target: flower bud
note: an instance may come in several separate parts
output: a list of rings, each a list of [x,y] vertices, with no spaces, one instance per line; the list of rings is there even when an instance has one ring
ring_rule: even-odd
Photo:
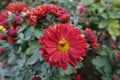
[[[0,48],[0,55],[4,54],[4,49],[2,48]]]
[[[117,45],[115,44],[111,44],[112,49],[116,50],[117,49]]]
[[[17,42],[16,41],[16,39],[14,38],[8,37],[7,41],[8,39],[8,42],[13,43]]]
[[[85,32],[85,36],[87,40],[88,44],[89,42],[90,44],[94,49],[98,50],[98,44],[97,39],[95,35],[91,29],[90,28],[86,28]]]
[[[39,77],[35,77],[31,80],[41,80],[41,78]]]
[[[81,78],[80,74],[76,74],[74,75],[75,79],[76,80],[81,80]]]
[[[3,68],[5,68],[7,66],[7,62],[5,60],[4,62],[0,62],[0,66]]]
[[[120,52],[118,52],[117,54],[117,58],[120,62]]]
[[[18,22],[21,20],[21,16],[14,16],[15,21]]]
[[[7,39],[7,35],[5,34],[0,34],[0,40],[6,40]]]
[[[114,73],[112,76],[114,80],[118,80],[119,76],[118,78],[118,74]]]
[[[79,5],[78,13],[79,12],[81,14],[86,14],[86,10],[87,11],[85,6],[81,5]]]
[[[100,0],[95,0],[95,2],[100,2]]]
[[[10,30],[9,28],[7,34],[8,36],[13,38],[17,36],[17,28],[11,28]]]

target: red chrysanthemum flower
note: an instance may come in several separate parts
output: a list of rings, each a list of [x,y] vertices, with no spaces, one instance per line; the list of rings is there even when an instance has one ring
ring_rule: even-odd
[[[67,24],[58,24],[53,27],[50,26],[49,28],[44,30],[44,34],[46,35],[40,37],[39,43],[43,44],[44,46],[41,48],[39,49],[43,51],[42,56],[45,60],[53,66],[55,66],[59,68],[62,67],[65,71],[67,68],[69,63],[72,66],[77,66],[77,61],[81,61],[84,59],[81,57],[86,55],[87,47],[87,43],[85,39],[83,37],[81,31],[77,30],[79,29],[74,27],[74,26]]]
[[[6,9],[12,12],[13,13],[18,14],[18,13],[27,11],[29,9],[28,5],[24,4],[26,3],[20,2],[13,2],[15,3],[11,3],[6,6]]]
[[[97,39],[95,35],[90,28],[86,28],[85,32],[85,36],[88,42],[89,44],[90,42],[90,44],[94,49],[98,50],[98,44]]]
[[[51,9],[51,13],[58,17],[58,21],[65,23],[69,21],[70,19],[70,14],[64,9],[59,6],[52,4],[50,4]]]
[[[28,18],[30,18],[30,19],[26,19],[27,23],[29,24],[36,25],[37,24],[37,20],[40,18],[42,18],[49,14],[53,14],[58,17],[58,21],[65,23],[69,21],[70,19],[70,14],[67,13],[67,11],[60,7],[53,4],[42,4],[44,5],[40,5],[35,8],[31,10],[27,11],[27,14]]]
[[[48,4],[42,4],[44,5],[40,5],[35,8],[31,10],[27,11],[27,16],[31,19],[27,19],[27,21],[29,24],[36,25],[37,23],[38,18],[41,18],[47,15],[48,13],[49,15],[50,9],[50,8]]]
[[[9,24],[9,22],[7,18],[8,16],[8,11],[5,11],[1,13],[0,16],[0,24],[1,26],[5,26]]]

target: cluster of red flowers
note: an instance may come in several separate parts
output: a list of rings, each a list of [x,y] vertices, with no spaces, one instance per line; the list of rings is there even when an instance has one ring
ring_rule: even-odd
[[[8,4],[6,8],[8,11],[4,11],[4,12],[0,14],[0,26],[2,26],[6,28],[6,31],[2,33],[4,34],[0,34],[0,39],[3,40],[7,40],[7,41],[12,43],[16,42],[17,32],[19,28],[20,25],[21,27],[21,24],[19,23],[22,18],[22,12],[23,12],[29,9],[29,8],[25,3],[19,2],[16,2]],[[13,13],[17,15],[15,17],[14,15],[14,20],[13,20],[10,22],[12,26],[9,28],[7,27],[9,23],[9,22],[8,18],[7,20],[8,16],[13,15],[9,13]]]
[[[6,40],[11,43],[17,42],[16,41],[16,40],[18,28],[11,28],[6,31],[8,32],[4,34],[0,34],[0,40]]]
[[[53,27],[50,26],[49,28],[44,30],[44,34],[46,35],[40,37],[39,43],[44,45],[40,49],[43,53],[42,52],[42,57],[49,63],[53,66],[55,67],[62,68],[65,70],[67,69],[69,64],[74,67],[77,66],[77,62],[80,61],[84,60],[83,59],[82,57],[86,55],[87,49],[87,42],[93,47],[93,48],[98,49],[98,45],[97,40],[94,34],[91,29],[87,28],[85,31],[85,36],[87,40],[88,41],[86,41],[83,36],[81,31],[77,28],[71,25],[67,24],[58,24]],[[26,12],[26,16],[27,16],[26,20],[29,24],[36,25],[38,21],[38,19],[42,18],[48,15],[48,14],[52,14],[59,18],[57,20],[63,23],[67,23],[70,19],[70,14],[64,9],[59,6],[52,4],[46,4],[40,5],[36,7],[31,10],[29,10],[29,8],[25,3],[19,2],[15,2],[7,5],[6,9],[10,11],[12,13],[16,14],[16,16],[14,16],[14,20],[10,23],[12,23],[12,27],[8,28],[4,27],[6,28],[6,30],[4,34],[0,34],[0,39],[2,40],[6,40],[13,43],[16,42],[18,28],[22,25],[18,23],[21,19],[23,17],[18,15],[23,12]],[[8,15],[9,15],[7,10],[7,13],[2,13],[0,16],[0,25],[5,26],[8,24],[9,21],[7,19]],[[86,12],[86,8],[83,6],[81,6],[79,10],[79,11],[81,14],[85,14]],[[38,77],[34,77],[33,80],[42,80]],[[3,52],[1,49],[0,54],[4,53]],[[3,28],[2,30],[4,30]]]
[[[44,30],[44,32],[45,36],[40,37],[39,43],[43,44],[45,45],[41,48],[39,49],[43,51],[43,55],[42,53],[43,58],[53,66],[55,66],[59,68],[62,67],[65,71],[68,67],[68,63],[69,64],[74,67],[77,66],[77,61],[82,61],[83,59],[82,57],[86,55],[87,49],[87,43],[83,36],[82,35],[81,31],[77,30],[79,29],[74,27],[74,26],[67,24],[58,24],[53,27],[50,26],[49,28]]]
[[[5,26],[9,24],[9,22],[7,18],[8,16],[8,11],[5,11],[1,13],[0,16],[0,25]]]
[[[17,14],[21,12],[24,12],[29,9],[28,5],[24,4],[26,3],[18,2],[13,2],[15,3],[11,3],[6,6],[6,9],[13,13]]]
[[[85,36],[87,40],[87,41],[94,49],[98,50],[98,44],[97,39],[95,35],[90,28],[86,28],[85,32]]]
[[[13,18],[16,20],[12,22],[12,27],[10,28],[7,27],[9,23],[9,20],[6,18],[9,16],[9,12],[7,11],[5,11],[5,13],[4,11],[0,17],[4,18],[3,19],[3,21],[0,21],[0,23],[1,27],[0,25],[1,29],[4,28],[4,30],[0,32],[2,32],[0,35],[0,40],[8,40],[8,42],[13,42],[11,43],[16,42],[16,39],[15,39],[17,36],[18,26],[20,26],[16,23],[19,22],[16,18],[17,17]]]
[[[35,8],[31,10],[27,11],[27,15],[30,19],[27,20],[28,23],[34,25],[38,24],[37,23],[37,21],[38,19],[43,17],[49,14],[53,14],[58,17],[58,21],[65,23],[69,21],[70,19],[70,14],[64,9],[56,5],[52,4],[42,4],[44,5],[40,5]]]

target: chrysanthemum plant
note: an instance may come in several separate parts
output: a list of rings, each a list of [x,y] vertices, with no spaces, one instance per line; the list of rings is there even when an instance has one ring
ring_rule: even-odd
[[[73,79],[73,73],[77,73],[77,69],[79,69],[83,66],[82,62],[90,49],[94,49],[96,52],[98,49],[98,44],[97,39],[94,33],[91,28],[82,27],[82,21],[79,20],[79,15],[84,16],[87,10],[82,8],[85,6],[82,6],[80,13],[77,10],[77,6],[75,6],[79,3],[75,0],[74,4],[72,0],[61,1],[63,0],[58,1],[52,0],[49,1],[45,0],[42,1],[38,0],[34,1],[30,0],[32,1],[22,2],[14,2],[7,5],[5,10],[0,14],[0,67],[0,79],[2,80],[6,79],[7,80],[69,80]],[[81,3],[78,5],[82,5]]]

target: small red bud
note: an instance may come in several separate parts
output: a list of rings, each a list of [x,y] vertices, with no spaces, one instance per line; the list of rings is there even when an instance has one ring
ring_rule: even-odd
[[[112,49],[116,50],[117,49],[117,45],[115,44],[111,44]]]
[[[0,66],[3,68],[5,68],[7,66],[7,62],[5,60],[4,62],[0,62]]]
[[[7,39],[7,35],[5,34],[0,34],[0,40],[6,40]]]
[[[78,13],[79,12],[81,14],[86,14],[87,10],[85,6],[81,5],[79,5]]]
[[[0,48],[0,55],[4,54],[4,49],[2,48]]]
[[[31,80],[41,80],[41,78],[39,77],[35,77]]]

